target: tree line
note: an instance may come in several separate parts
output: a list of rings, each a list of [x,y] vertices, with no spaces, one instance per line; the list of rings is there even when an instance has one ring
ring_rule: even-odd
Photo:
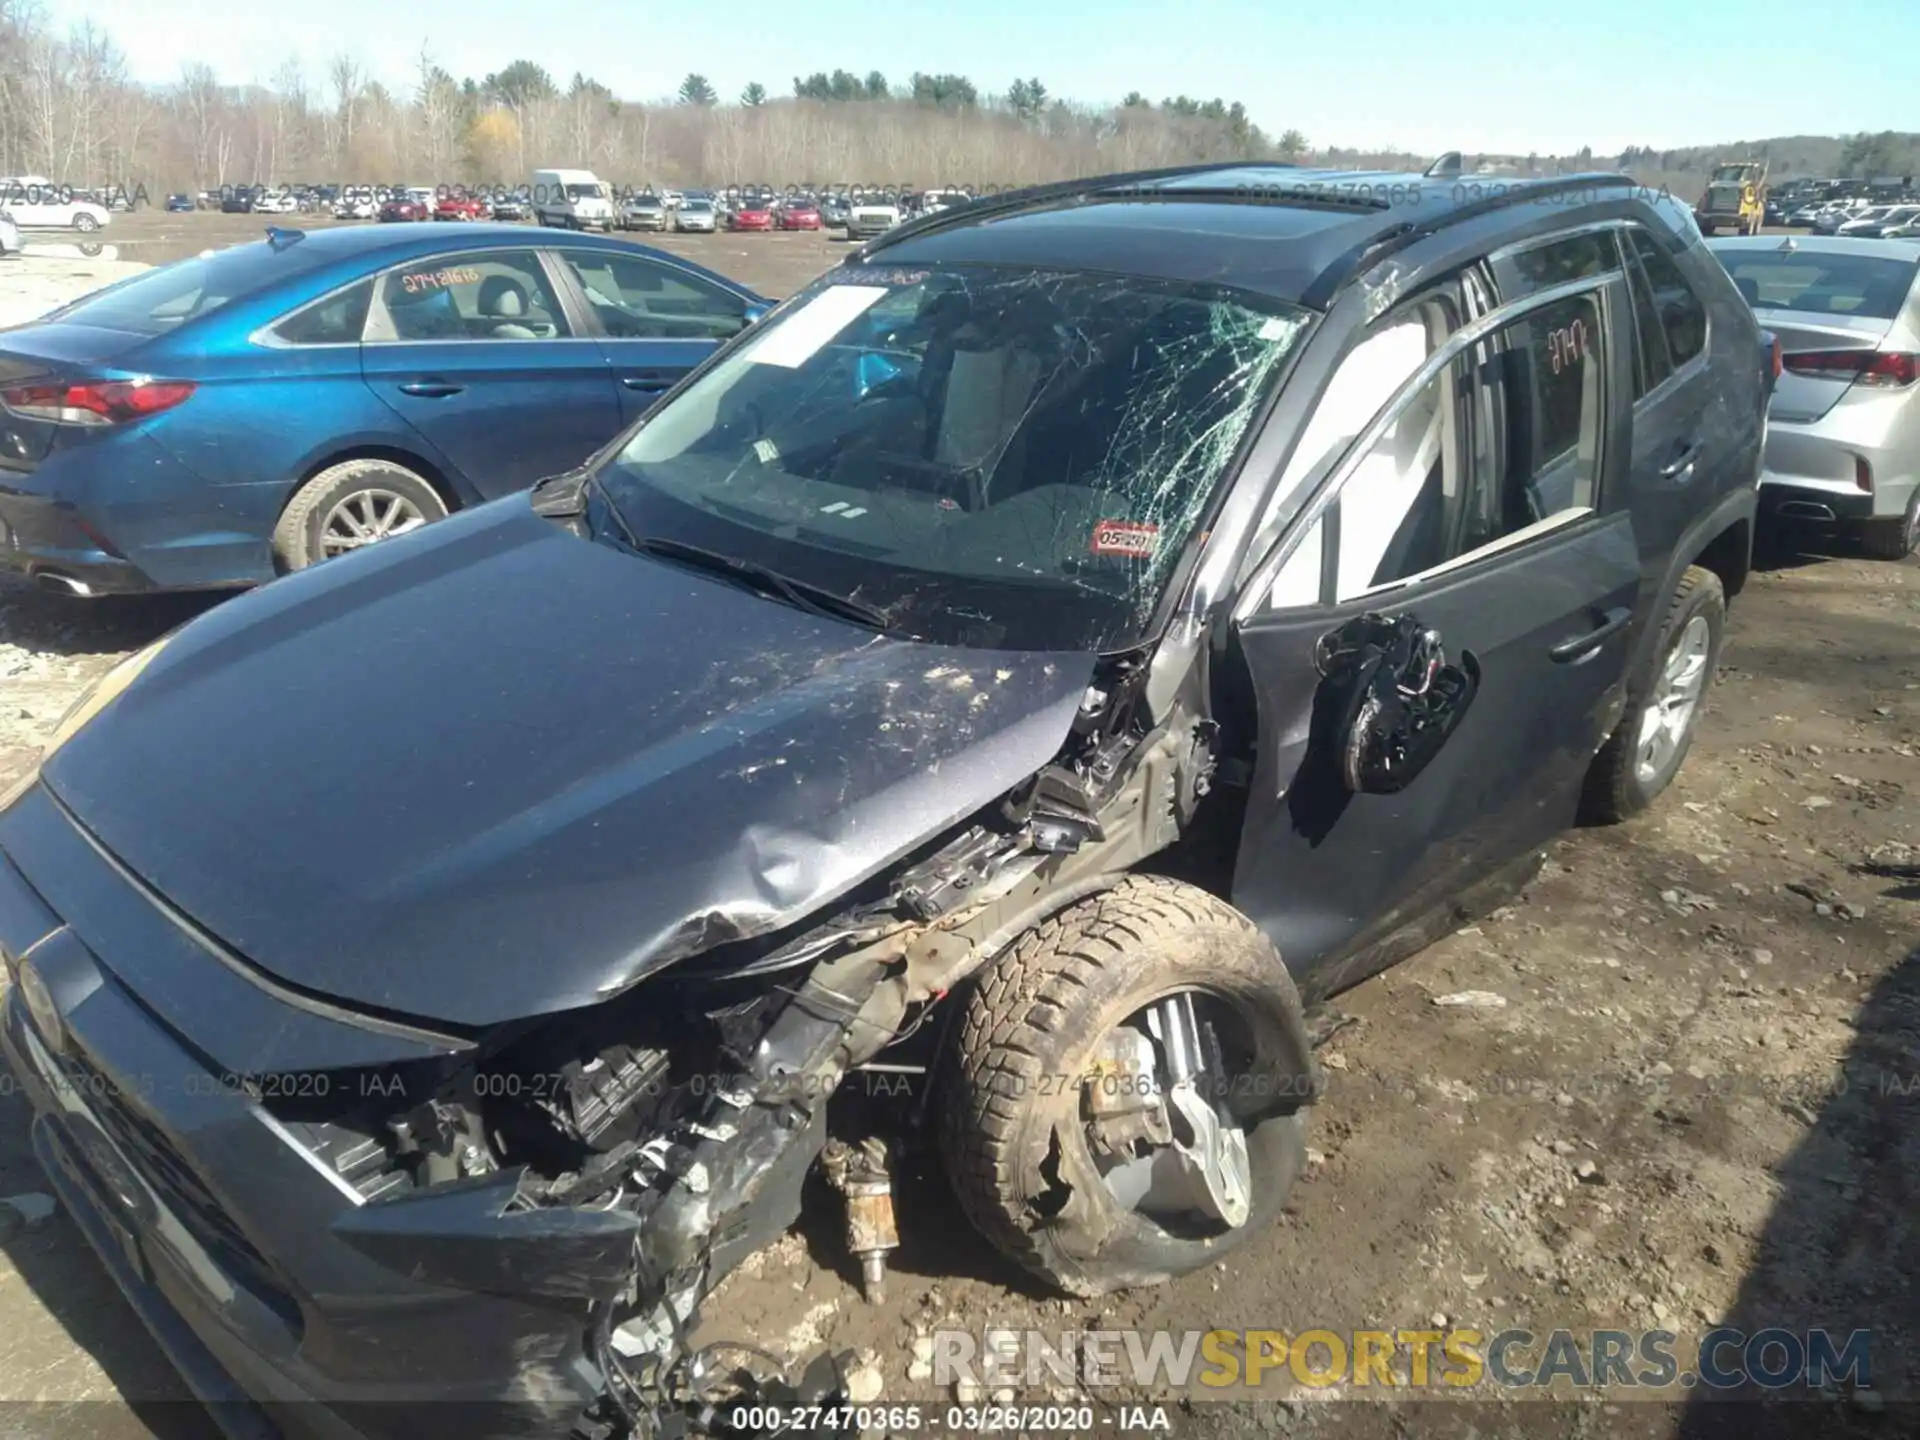
[[[779,95],[757,80],[729,100],[702,73],[689,73],[672,96],[629,100],[584,73],[562,80],[524,58],[482,77],[455,77],[424,47],[405,85],[384,84],[349,52],[318,64],[290,58],[266,77],[239,82],[193,63],[168,85],[135,83],[113,37],[90,21],[56,31],[33,0],[0,0],[0,175],[34,174],[75,186],[142,185],[150,191],[311,182],[518,185],[540,166],[581,166],[623,185],[821,182],[874,185],[1029,184],[1078,175],[1227,160],[1285,160],[1354,168],[1420,169],[1429,158],[1398,150],[1313,145],[1295,128],[1268,135],[1236,100],[1175,95],[1155,101],[1136,89],[1110,105],[1058,97],[1038,76],[1017,77],[993,91],[960,74],[843,69],[798,76]],[[1776,174],[1913,174],[1920,136],[1805,137],[1660,152],[1634,146],[1618,157],[1467,156],[1468,167],[1525,176],[1617,167],[1691,199],[1713,157],[1771,153]]]
[[[857,184],[1026,184],[1081,174],[1240,158],[1296,158],[1307,154],[1306,139],[1294,130],[1274,139],[1250,121],[1242,104],[1221,100],[1095,105],[1060,99],[1038,77],[1018,77],[996,92],[956,74],[915,73],[898,82],[877,71],[839,70],[792,78],[791,93],[776,95],[757,81],[727,100],[703,74],[688,74],[675,95],[645,102],[623,98],[587,74],[558,79],[533,60],[518,59],[483,77],[455,77],[424,48],[405,87],[381,83],[355,55],[337,55],[318,68],[290,59],[261,80],[236,83],[203,64],[189,64],[170,85],[137,84],[112,36],[88,21],[59,34],[27,0],[0,0],[0,174],[32,174],[75,186],[143,185],[150,191],[312,182],[515,184],[541,166],[581,166],[617,183],[660,184],[814,181]]]

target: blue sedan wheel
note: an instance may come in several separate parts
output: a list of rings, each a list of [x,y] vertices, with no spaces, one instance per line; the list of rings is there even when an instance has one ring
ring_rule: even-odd
[[[401,465],[383,459],[359,459],[331,466],[312,477],[294,496],[274,530],[273,545],[277,566],[284,571],[303,569],[313,564],[420,528],[447,515],[448,506],[430,483]]]

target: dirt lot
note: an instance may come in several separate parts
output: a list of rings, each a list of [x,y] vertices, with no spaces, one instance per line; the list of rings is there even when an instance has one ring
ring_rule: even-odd
[[[1332,1089],[1313,1119],[1311,1168],[1282,1224],[1233,1263],[1165,1289],[1086,1307],[1035,1296],[971,1234],[923,1155],[899,1202],[903,1242],[885,1306],[864,1304],[826,1208],[724,1289],[709,1326],[717,1335],[873,1349],[892,1398],[932,1392],[907,1378],[916,1336],[935,1327],[1396,1328],[1668,1328],[1690,1338],[1715,1325],[1872,1330],[1873,1390],[1785,1407],[1795,1433],[1911,1435],[1920,1264],[1920,883],[1866,873],[1862,860],[1920,844],[1920,567],[1774,547],[1739,600],[1697,745],[1674,791],[1637,823],[1568,836],[1526,898],[1339,999],[1349,1023],[1322,1050]],[[0,1268],[0,1400],[49,1402],[0,1412],[34,1434],[188,1437],[206,1431],[174,1380],[65,1217],[5,1239]],[[0,786],[20,771],[83,685],[124,654],[213,602],[75,603],[15,587],[0,589]],[[1455,1407],[1481,1434],[1704,1435],[1713,1411],[1630,1403]],[[1440,1421],[1357,1403],[1370,1391],[1284,1391],[1273,1377],[1265,1394],[1288,1403],[1230,1421],[1301,1434],[1441,1434]],[[718,236],[667,242],[774,294],[787,293],[840,249],[813,236]],[[234,240],[257,228],[252,217],[138,217],[113,231],[124,256]],[[26,1145],[23,1105],[0,1096],[0,1196],[42,1188]],[[1468,990],[1499,996],[1497,1008],[1440,1008],[1434,998]],[[1195,1430],[1230,1428],[1226,1415],[1195,1414]]]

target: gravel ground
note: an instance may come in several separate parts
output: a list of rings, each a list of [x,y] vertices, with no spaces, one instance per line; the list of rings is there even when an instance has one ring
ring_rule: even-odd
[[[1634,823],[1567,836],[1525,898],[1339,999],[1347,1024],[1322,1051],[1332,1088],[1313,1119],[1311,1167],[1282,1223],[1232,1263],[1166,1288],[1086,1306],[1037,1297],[966,1229],[927,1155],[910,1160],[899,1206],[903,1242],[886,1304],[862,1301],[830,1207],[811,1209],[799,1232],[728,1282],[708,1322],[714,1334],[871,1350],[890,1398],[931,1392],[908,1378],[916,1337],[936,1326],[1348,1329],[1453,1323],[1487,1330],[1663,1326],[1693,1337],[1716,1324],[1871,1330],[1874,1391],[1769,1411],[1800,1434],[1913,1434],[1911,1414],[1878,1412],[1913,1395],[1920,1163],[1920,884],[1875,872],[1870,860],[1911,860],[1920,838],[1920,566],[1774,549],[1739,600],[1695,749],[1672,793]],[[149,1342],[63,1215],[0,1242],[0,1400],[43,1402],[0,1409],[36,1434],[194,1437],[205,1425]],[[72,700],[119,657],[217,601],[79,602],[0,584],[0,787],[21,770]],[[1598,1403],[1580,1407],[1460,1406],[1481,1435],[1708,1434],[1710,1411]],[[1261,1424],[1295,1433],[1439,1434],[1431,1413],[1417,1425],[1342,1388],[1289,1394],[1270,1379]],[[717,237],[712,262],[771,293],[784,293],[835,253],[815,236]],[[20,1102],[0,1095],[0,1196],[39,1189]],[[1439,1007],[1434,998],[1469,990],[1500,997],[1490,1008]],[[240,217],[183,216],[210,233]],[[1200,1432],[1226,1423],[1211,1411],[1190,1418]]]

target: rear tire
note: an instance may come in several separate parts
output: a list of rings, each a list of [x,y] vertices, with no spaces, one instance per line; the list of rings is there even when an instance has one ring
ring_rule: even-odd
[[[1168,1281],[1227,1255],[1262,1234],[1283,1207],[1305,1161],[1305,1121],[1315,1084],[1301,1002],[1282,957],[1243,914],[1199,888],[1161,878],[1133,877],[1035,926],[994,962],[968,997],[942,1083],[943,1156],[954,1187],[973,1225],[1009,1258],[1069,1295],[1088,1297]],[[1119,1200],[1094,1166],[1082,1112],[1084,1083],[1104,1038],[1144,1007],[1185,991],[1231,1015],[1252,1055],[1244,1073],[1216,1092],[1222,1121],[1244,1134],[1250,1205],[1241,1224],[1209,1234],[1176,1233]]]
[[[369,458],[341,462],[316,473],[295,493],[276,526],[271,540],[276,566],[282,573],[308,568],[344,549],[360,548],[443,518],[450,512],[438,491],[417,473],[389,460]]]
[[[1646,810],[1671,783],[1684,762],[1697,728],[1699,715],[1716,668],[1726,618],[1726,599],[1718,576],[1698,565],[1687,568],[1669,603],[1652,669],[1640,693],[1632,697],[1618,727],[1591,764],[1581,804],[1582,818],[1591,823],[1615,823]],[[1648,730],[1655,722],[1655,711],[1675,714],[1676,662],[1701,631],[1704,626],[1704,648],[1698,682],[1679,733],[1650,769],[1644,764]]]
[[[73,222],[74,228],[81,233],[91,233],[99,229],[99,223],[93,216],[83,213],[76,216]]]
[[[1860,535],[1863,552],[1870,558],[1895,562],[1903,560],[1920,548],[1920,492],[1917,492],[1904,518],[1867,521],[1861,528]]]

